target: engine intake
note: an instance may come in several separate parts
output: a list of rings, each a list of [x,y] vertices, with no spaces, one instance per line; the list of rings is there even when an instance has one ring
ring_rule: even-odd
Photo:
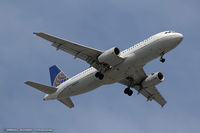
[[[146,88],[149,87],[154,86],[160,83],[164,80],[164,77],[162,73],[161,72],[157,72],[153,74],[148,76],[142,83],[142,87]]]
[[[116,47],[114,47],[112,48],[108,50],[107,50],[98,57],[98,61],[101,63],[105,63],[111,65],[112,66],[117,64],[119,60],[118,61],[119,57],[120,56],[118,56],[120,52],[120,50]]]
[[[114,53],[117,55],[119,55],[120,51],[116,46],[114,49]]]

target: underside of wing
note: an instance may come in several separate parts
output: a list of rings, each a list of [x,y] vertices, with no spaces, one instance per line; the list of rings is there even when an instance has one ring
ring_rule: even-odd
[[[104,72],[108,70],[110,70],[110,68],[124,61],[124,59],[117,55],[113,56],[114,55],[112,50],[113,50],[119,54],[118,52],[118,48],[112,48],[108,50],[104,51],[102,51],[92,48],[88,47],[75,43],[59,38],[56,37],[45,33],[39,32],[37,33],[33,33],[40,37],[51,42],[52,42],[52,46],[54,46],[57,50],[61,50],[68,53],[72,55],[76,58],[79,58],[87,62],[91,66],[95,68],[99,71]]]
[[[139,93],[140,93],[148,99],[146,100],[154,100],[163,107],[166,103],[166,101],[163,97],[159,92],[155,86],[151,87],[150,87],[143,89],[139,86],[136,86],[135,88],[138,92]]]
[[[58,51],[59,49],[72,55],[76,57],[74,58],[79,58],[84,60],[86,61],[92,58],[95,58],[102,53],[102,51],[95,49],[91,48],[75,43],[59,38],[55,37],[45,33],[40,32],[36,33],[33,33],[40,37],[51,42],[52,42],[52,46],[54,46]]]
[[[141,86],[141,83],[147,76],[143,69],[144,68],[140,68],[135,71],[133,75],[130,75],[131,78],[133,78],[133,82],[135,83],[131,84],[130,85],[130,81],[128,79],[124,79],[118,82],[120,83],[133,88],[138,91],[138,94],[141,94],[147,98],[147,100],[154,100],[163,107],[166,103],[166,101],[163,97],[159,92],[155,86],[151,86],[144,88]]]

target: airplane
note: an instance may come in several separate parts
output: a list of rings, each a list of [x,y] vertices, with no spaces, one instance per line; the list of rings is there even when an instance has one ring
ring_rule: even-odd
[[[183,34],[172,31],[165,31],[154,35],[135,45],[121,52],[118,47],[114,47],[104,51],[99,50],[88,47],[75,43],[61,39],[45,33],[40,32],[34,33],[36,35],[51,42],[52,42],[52,46],[56,48],[57,50],[61,50],[74,56],[74,58],[78,58],[83,60],[87,62],[91,67],[89,68],[71,78],[67,78],[66,74],[59,68],[55,65],[51,66],[49,69],[51,81],[51,86],[38,83],[30,81],[27,81],[24,83],[43,92],[46,94],[42,100],[51,100],[56,99],[62,103],[70,108],[74,108],[74,103],[72,102],[71,97],[77,95],[88,92],[106,84],[119,83],[128,86],[124,89],[124,93],[129,96],[133,95],[132,87],[140,94],[147,98],[147,101],[151,101],[154,100],[163,107],[166,103],[166,101],[155,86],[162,82],[164,79],[164,75],[160,72],[156,72],[149,75],[146,74],[143,68],[146,64],[156,58],[160,57],[160,62],[164,63],[165,61],[164,55],[168,52],[176,47],[183,40]]]

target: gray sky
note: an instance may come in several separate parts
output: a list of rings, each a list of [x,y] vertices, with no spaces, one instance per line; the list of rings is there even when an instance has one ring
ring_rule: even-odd
[[[199,73],[200,63],[199,59],[200,55],[200,46],[199,44],[200,32],[199,0],[170,0],[166,1],[156,0],[147,1],[143,0],[64,0],[57,1],[53,0],[36,0],[32,1],[22,0],[13,1],[9,0],[0,0],[0,38],[1,42],[0,55],[0,83],[1,87],[0,92],[0,128],[53,128],[56,133],[60,133],[67,132],[72,133],[93,132],[97,133],[108,132],[113,132],[117,133],[126,132],[150,133],[159,132],[165,133],[174,132],[188,133],[189,132],[199,132],[200,116],[200,91],[198,84],[200,78]],[[136,90],[131,98],[123,94],[125,86],[117,84],[103,86],[91,92],[82,95],[71,97],[75,104],[75,108],[69,109],[61,103],[57,101],[42,101],[44,94],[24,84],[24,81],[30,80],[50,85],[50,79],[48,69],[50,66],[56,64],[61,67],[66,74],[71,77],[89,67],[89,65],[79,59],[74,60],[72,56],[61,51],[56,51],[48,42],[37,37],[32,34],[34,32],[45,32],[75,42],[102,50],[116,46],[123,50],[139,42],[152,35],[165,30],[173,30],[184,34],[184,40],[176,49],[165,55],[166,61],[163,65],[157,59],[149,63],[145,68],[148,74],[159,71],[163,72],[165,76],[165,81],[158,86],[160,91],[167,101],[166,107],[162,108],[154,102],[146,102],[146,99],[141,95],[136,95]]]

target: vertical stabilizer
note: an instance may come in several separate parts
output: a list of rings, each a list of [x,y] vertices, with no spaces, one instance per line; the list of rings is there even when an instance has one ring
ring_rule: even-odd
[[[50,67],[49,70],[50,74],[51,84],[52,86],[56,87],[62,83],[67,80],[67,76],[63,73],[65,72],[63,72],[55,65],[54,65]]]

